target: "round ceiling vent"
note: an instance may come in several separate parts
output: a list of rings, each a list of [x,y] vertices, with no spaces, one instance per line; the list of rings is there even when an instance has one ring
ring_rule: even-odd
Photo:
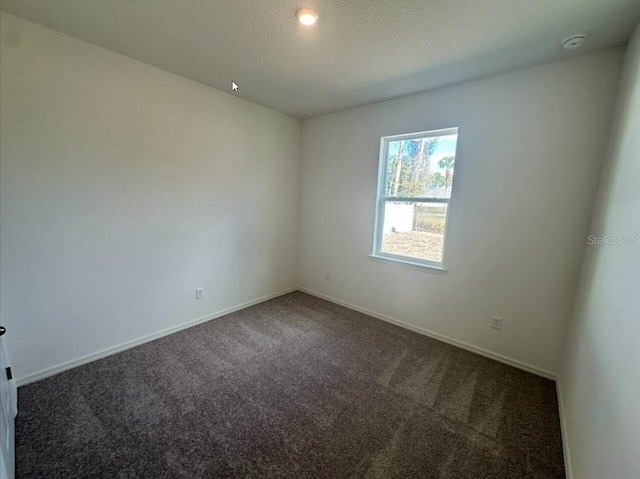
[[[578,34],[570,36],[562,41],[562,46],[567,50],[573,50],[578,48],[583,45],[586,39],[586,34]]]

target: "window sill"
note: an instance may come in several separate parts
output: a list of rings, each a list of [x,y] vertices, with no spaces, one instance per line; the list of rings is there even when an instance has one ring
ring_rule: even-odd
[[[376,255],[372,254],[373,255],[369,255],[370,260],[377,262],[398,266],[410,269],[442,275],[446,275],[447,270],[441,267],[405,260]]]

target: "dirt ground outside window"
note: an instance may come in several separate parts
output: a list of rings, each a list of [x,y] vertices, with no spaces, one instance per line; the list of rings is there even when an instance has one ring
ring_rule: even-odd
[[[411,257],[437,262],[441,262],[442,258],[443,242],[444,235],[432,233],[416,231],[410,232],[394,232],[383,235],[382,252],[387,253]]]

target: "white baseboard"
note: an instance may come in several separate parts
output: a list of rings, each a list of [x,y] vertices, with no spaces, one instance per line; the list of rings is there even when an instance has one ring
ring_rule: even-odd
[[[556,387],[559,411],[560,422],[563,448],[563,453],[565,465],[565,473],[566,479],[573,479],[573,477],[571,461],[567,428],[564,402],[562,394],[561,381],[557,379],[556,383]]]
[[[452,345],[481,355],[498,361],[517,368],[555,381],[557,377],[555,373],[534,366],[500,354],[473,345],[405,322],[367,309],[302,287],[296,288],[303,292],[348,308],[416,332]]]
[[[293,287],[259,298],[204,316],[125,342],[84,356],[49,367],[15,379],[18,387],[49,377],[69,369],[83,365],[88,363],[160,338],[207,321],[215,319],[240,310],[269,300],[289,293],[297,290],[297,288]]]
[[[405,322],[329,296],[301,287],[293,287],[198,318],[165,329],[157,332],[68,361],[35,372],[16,379],[17,385],[22,386],[105,357],[199,324],[240,310],[297,290],[340,305],[427,336],[515,367],[552,380],[557,379],[555,374],[528,364],[470,344]]]

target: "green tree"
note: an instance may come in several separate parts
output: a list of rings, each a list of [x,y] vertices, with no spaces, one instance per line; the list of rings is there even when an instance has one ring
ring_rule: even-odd
[[[445,169],[445,196],[447,196],[448,190],[451,186],[453,170],[454,166],[455,158],[452,156],[448,156],[441,159],[438,164],[440,168]]]
[[[442,187],[446,184],[445,176],[438,172],[437,172],[430,175],[429,182],[429,189],[434,190],[436,190]]]
[[[404,197],[423,196],[427,193],[430,184],[429,161],[438,144],[439,138],[423,138],[415,140],[404,140],[397,142],[397,153],[390,157],[387,172],[386,195],[391,196],[400,196]]]
[[[430,166],[430,158],[435,150],[439,141],[439,138],[421,138],[420,142],[414,168],[415,172],[412,183],[412,196],[425,196],[429,188]]]
[[[403,163],[403,152],[404,142],[400,140],[398,151],[395,168],[395,171],[393,180],[392,195],[397,196],[399,191],[401,175]]]

